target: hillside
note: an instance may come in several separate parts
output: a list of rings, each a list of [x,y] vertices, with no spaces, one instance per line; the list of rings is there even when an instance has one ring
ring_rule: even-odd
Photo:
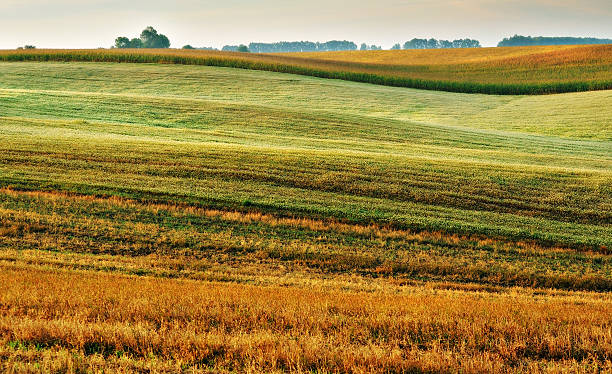
[[[370,51],[276,54],[253,54],[226,52],[182,50],[46,50],[0,51],[0,61],[77,61],[163,63],[230,67],[288,73],[392,86],[456,92],[512,95],[523,94],[544,94],[612,89],[612,45],[580,46],[482,48],[427,50]]]
[[[612,90],[541,96],[503,96],[426,91],[252,70],[173,64],[153,64],[0,62],[0,355],[9,367],[51,370],[197,371],[314,372],[414,371],[513,372],[611,370],[612,246],[612,125],[609,114]]]

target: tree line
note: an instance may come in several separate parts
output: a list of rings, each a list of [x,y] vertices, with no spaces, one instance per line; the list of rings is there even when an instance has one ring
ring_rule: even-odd
[[[249,52],[258,53],[308,52],[341,51],[358,50],[358,46],[353,42],[349,41],[339,41],[335,40],[322,43],[318,42],[303,41],[297,42],[287,42],[285,41],[273,43],[251,43],[247,46],[243,45],[227,45],[222,48],[222,51],[229,51],[236,52],[240,49],[246,52],[245,47]],[[416,38],[401,45],[397,43],[390,49],[427,49],[450,48],[477,48],[482,46],[478,40],[468,39],[460,39],[452,41],[431,39],[416,39]],[[359,48],[361,50],[382,50],[382,46],[372,45],[362,43]]]
[[[333,41],[321,42],[302,41],[290,42],[284,41],[272,43],[259,43],[253,42],[248,45],[225,45],[221,51],[262,53],[307,52],[349,51],[358,49],[358,45],[351,41],[341,40],[331,40]],[[139,38],[130,38],[123,36],[117,37],[113,48],[170,48],[170,41],[166,36],[157,32],[153,27],[150,26],[143,30]],[[452,41],[432,39],[419,39],[415,38],[401,45],[397,43],[390,49],[426,49],[449,48],[473,48],[480,47],[480,41],[469,39],[460,39]],[[369,45],[362,43],[359,50],[382,50],[381,46],[373,45]],[[208,47],[196,48],[190,45],[185,45],[182,49],[191,49],[214,50],[216,49]]]
[[[421,39],[415,38],[409,41],[408,41],[403,44],[403,49],[439,49],[462,48],[480,48],[481,46],[480,42],[477,40],[467,38],[465,39],[457,39],[452,41],[446,40],[438,40],[433,38],[427,39]],[[400,49],[398,43],[391,49]]]
[[[505,38],[497,44],[498,47],[516,46],[530,46],[553,45],[581,45],[604,44],[612,44],[612,39],[587,38],[581,37],[544,37],[540,36],[536,37],[516,35]]]
[[[273,43],[257,43],[253,42],[246,46],[249,52],[258,53],[271,53],[294,52],[314,52],[333,51],[356,50],[357,46],[354,42],[333,40],[326,42],[314,42],[306,41],[288,42],[284,41]],[[223,51],[239,51],[240,46],[232,45],[227,45],[222,48]]]
[[[307,52],[346,51],[357,50],[358,46],[354,42],[343,40],[331,40],[333,41],[321,42],[302,41],[290,42],[284,41],[272,43],[257,43],[253,42],[248,45],[225,45],[221,51],[264,53]],[[516,35],[505,38],[498,43],[498,47],[515,46],[561,45],[596,44],[612,44],[612,39],[608,39],[573,37],[538,37]],[[407,49],[439,49],[462,48],[481,48],[480,42],[474,39],[438,40],[434,38],[426,39],[413,38],[402,45],[397,43],[391,47],[392,50]],[[150,26],[143,30],[139,38],[129,38],[123,36],[116,38],[114,48],[170,48],[170,41],[166,36],[157,32],[154,28]],[[358,49],[362,50],[382,50],[382,46],[362,44]],[[217,50],[210,47],[195,48],[190,45],[185,45],[183,49]],[[24,48],[34,48],[32,45]]]

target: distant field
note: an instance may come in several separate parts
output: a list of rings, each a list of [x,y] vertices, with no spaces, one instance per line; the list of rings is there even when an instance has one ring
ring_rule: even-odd
[[[612,45],[591,46],[555,46],[421,50],[328,52],[319,53],[267,54],[246,54],[226,52],[179,50],[52,50],[0,51],[0,61],[63,61],[140,62],[205,65],[273,71],[385,85],[456,92],[512,95],[519,94],[544,94],[612,89]]]
[[[0,366],[18,371],[91,371],[102,370],[188,372],[368,372],[587,372],[612,370],[612,254],[612,119],[612,90],[537,96],[503,96],[427,91],[259,71],[215,67],[155,64],[0,62]]]

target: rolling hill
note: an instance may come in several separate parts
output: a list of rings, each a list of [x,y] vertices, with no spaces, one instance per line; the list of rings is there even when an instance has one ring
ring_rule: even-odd
[[[172,51],[138,55],[123,51],[35,52],[33,59],[99,59],[102,53],[122,61],[136,56],[176,64],[77,62],[0,62],[0,356],[9,368],[64,370],[308,372],[573,371],[612,368],[612,297],[612,153],[611,90],[536,96],[471,94],[421,90],[228,67],[195,66],[210,56],[230,56]],[[338,59],[357,59],[340,53],[329,65],[318,57],[232,56],[248,63],[300,61],[336,68]],[[522,59],[520,50],[509,49],[487,62],[456,59],[456,66],[506,66],[507,59]],[[561,56],[577,54],[573,49],[553,48],[540,50]],[[610,73],[602,68],[598,80]]]

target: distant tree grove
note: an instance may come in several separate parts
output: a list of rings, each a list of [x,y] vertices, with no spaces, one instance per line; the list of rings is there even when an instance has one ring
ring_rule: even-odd
[[[552,45],[581,45],[604,44],[612,44],[612,39],[587,38],[577,37],[541,37],[543,36],[536,37],[516,35],[504,39],[498,43],[498,47],[515,46],[529,46]]]
[[[333,40],[325,42],[297,41],[293,42],[282,41],[271,43],[252,42],[248,45],[225,45],[221,51],[242,52],[265,53],[300,52],[314,52],[362,50],[382,50],[382,46],[370,45],[364,43],[358,48],[357,44],[351,41],[341,40]],[[170,42],[166,36],[157,32],[153,27],[150,26],[141,32],[140,38],[130,38],[122,36],[116,38],[114,48],[170,48]],[[448,48],[475,48],[481,46],[479,41],[471,39],[460,39],[452,41],[432,39],[419,39],[415,38],[403,44],[397,43],[390,49],[397,50],[402,49],[425,49]],[[215,48],[206,47],[196,48],[187,43],[182,49],[192,49],[215,50]]]
[[[270,43],[253,42],[248,45],[225,45],[221,51],[263,53],[308,52],[345,51],[358,50],[382,50],[382,46],[363,44],[359,46],[353,42],[349,41],[332,40],[325,42],[300,41],[290,42],[285,41]],[[505,38],[498,43],[498,47],[511,46],[563,45],[596,44],[612,44],[612,39],[587,38],[575,37],[536,37],[515,35]],[[390,50],[411,49],[440,49],[463,48],[480,48],[481,44],[478,40],[466,38],[452,41],[432,38],[428,39],[413,38],[402,45],[398,42],[392,46]],[[170,48],[170,42],[166,36],[158,33],[154,28],[149,26],[141,34],[139,38],[116,37],[114,48]],[[188,44],[183,49],[217,50],[210,47],[195,48]],[[24,48],[33,48],[31,45]]]
[[[283,41],[274,43],[250,43],[248,46],[249,51],[255,53],[269,53],[292,52],[312,52],[335,51],[356,50],[357,46],[354,42],[333,40],[334,41],[322,42],[312,42],[308,41],[288,42]],[[228,45],[223,47],[222,51],[236,51],[239,46],[232,46]]]
[[[292,42],[258,43],[251,43],[247,46],[249,51],[255,53],[272,53],[295,52],[314,52],[337,51],[366,50],[383,50],[382,46],[370,45],[363,43],[358,47],[354,42],[334,40],[322,43],[306,41]],[[413,39],[403,44],[403,48],[400,43],[393,44],[392,50],[409,49],[459,48],[476,48],[481,46],[479,41],[470,39],[461,39],[452,41],[431,39]],[[222,48],[222,51],[229,51],[236,52],[240,46],[236,45],[227,45]]]
[[[370,46],[365,43],[363,43],[360,48],[360,50],[382,50],[382,47],[380,46],[372,45]]]
[[[403,44],[403,49],[439,49],[462,48],[480,48],[481,46],[480,42],[477,40],[467,38],[465,39],[459,39],[451,41],[445,40],[438,40],[433,38],[427,39],[421,39],[415,38]]]
[[[141,32],[140,38],[136,38],[130,39],[126,37],[119,37],[115,39],[115,48],[170,48],[170,42],[168,38],[164,35],[157,32],[153,27],[149,26]]]

